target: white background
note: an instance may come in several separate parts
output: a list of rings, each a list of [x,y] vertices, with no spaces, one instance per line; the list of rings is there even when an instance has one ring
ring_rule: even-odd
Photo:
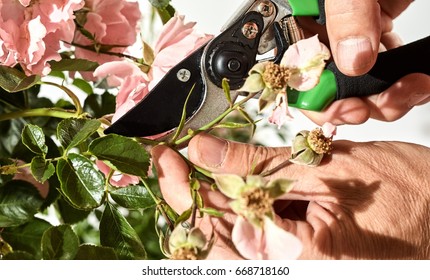
[[[370,120],[364,124],[360,125],[346,125],[338,128],[337,139],[348,139],[358,141],[383,140],[396,140],[416,143],[428,146],[430,146],[430,103],[423,106],[416,107],[401,119],[395,122],[389,123]],[[193,21],[197,22],[196,28],[203,32],[217,35],[222,26],[230,17],[242,2],[241,0],[172,0],[172,4],[176,9],[178,13],[184,15],[187,21]],[[430,0],[416,0],[407,10],[396,19],[394,27],[396,31],[400,34],[405,43],[413,41],[430,35]],[[313,129],[315,125],[298,112],[293,109],[294,120],[286,124],[291,132],[295,132],[303,129]],[[257,135],[266,139],[269,135]],[[272,145],[278,144],[275,140]]]

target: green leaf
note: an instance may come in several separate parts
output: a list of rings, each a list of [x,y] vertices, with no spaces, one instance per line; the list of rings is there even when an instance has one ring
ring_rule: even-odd
[[[75,257],[75,260],[116,260],[118,259],[115,252],[113,248],[98,246],[91,245],[87,244],[84,244],[80,246],[78,251]]]
[[[138,185],[134,185],[136,186],[131,186],[123,188],[119,188],[109,193],[113,200],[121,206],[126,208],[133,209],[146,209],[154,206],[155,202],[145,187]]]
[[[277,198],[292,190],[294,186],[295,181],[287,179],[281,178],[279,178],[269,182],[266,187],[269,192],[269,196],[276,199]]]
[[[104,199],[104,176],[98,171],[90,160],[81,155],[72,153],[68,155],[68,160],[60,159],[57,165],[57,175],[61,184],[61,191],[63,194],[74,207],[84,210],[96,208],[101,205]]]
[[[28,76],[24,73],[14,68],[9,67],[0,65],[0,86],[4,89],[9,92],[18,92],[29,88],[37,84],[40,80],[40,76],[36,75]]]
[[[253,124],[249,123],[243,123],[227,122],[223,122],[223,123],[216,125],[215,128],[219,128],[236,129],[241,128],[252,127]]]
[[[72,84],[80,89],[84,92],[88,94],[88,95],[93,94],[93,88],[86,80],[78,78],[75,78]]]
[[[161,8],[164,9],[169,5],[171,0],[149,0],[149,1],[153,7],[157,8]]]
[[[38,126],[30,124],[27,124],[24,128],[22,132],[22,141],[24,145],[34,153],[39,154],[45,154],[48,152],[48,148],[45,142],[45,135],[42,129]]]
[[[32,255],[26,252],[22,251],[15,251],[13,252],[12,252],[3,257],[3,260],[35,260],[35,257]]]
[[[96,118],[100,118],[115,111],[116,102],[115,100],[115,96],[107,91],[102,94],[92,94],[88,96],[85,100],[84,105],[84,111],[91,115],[92,117]]]
[[[184,222],[185,222],[191,217],[192,213],[192,208],[190,208],[186,210],[175,220],[175,226],[176,226]]]
[[[150,158],[147,151],[138,143],[130,138],[125,137],[113,134],[111,134],[104,137],[96,139],[89,145],[89,151],[100,160],[107,161],[116,169],[124,173],[139,176],[146,177],[148,171]]]
[[[114,248],[115,251],[119,259],[146,259],[147,257],[145,249],[138,235],[125,218],[114,206],[108,203],[103,213],[100,223],[100,237],[101,245]]]
[[[68,59],[64,58],[59,61],[50,61],[49,64],[51,65],[51,69],[54,71],[93,71],[100,65],[96,62],[90,61],[91,60],[79,59]]]
[[[77,209],[70,204],[65,198],[61,197],[57,200],[58,210],[60,215],[65,224],[75,224],[82,221],[86,218],[87,218],[91,211],[85,210],[81,210]]]
[[[43,200],[38,191],[33,185],[27,182],[18,180],[8,181],[3,187],[0,188],[0,227],[8,227],[19,226],[31,220],[43,204]]]
[[[232,174],[213,174],[213,177],[220,191],[225,195],[230,198],[235,199],[239,198],[242,188],[245,184],[244,180],[240,176]]]
[[[187,107],[189,99],[194,91],[195,85],[194,83],[188,94],[182,109],[182,113],[180,122],[177,128],[175,133],[171,139],[171,143],[174,143],[181,133],[185,125],[186,120],[187,116]]]
[[[230,86],[228,82],[228,79],[224,78],[223,78],[222,82],[222,86],[225,96],[227,100],[231,106],[233,105],[232,98],[231,100]]]
[[[30,254],[39,259],[42,257],[41,252],[41,242],[43,233],[52,226],[46,221],[41,219],[35,218],[35,219],[23,225],[17,227],[7,228],[2,232],[2,236],[14,249],[14,251],[21,251],[26,252]]]
[[[41,183],[43,183],[51,177],[55,172],[55,166],[51,162],[45,161],[47,160],[43,157],[37,156],[39,157],[34,157],[31,162],[31,172],[36,180]]]
[[[61,225],[56,227],[52,227],[45,231],[42,237],[42,255],[43,259],[48,260],[73,260],[78,252],[79,242],[79,238],[72,229],[70,225]]]
[[[94,133],[95,133],[100,126],[100,122],[96,120],[79,119],[72,118],[66,119],[60,122],[57,129],[57,136],[62,146],[68,150],[69,149],[76,146],[85,141]]]
[[[224,213],[219,211],[220,210],[218,210],[210,207],[206,207],[204,208],[200,208],[199,211],[203,213],[207,214],[214,217],[223,217],[224,215]]]

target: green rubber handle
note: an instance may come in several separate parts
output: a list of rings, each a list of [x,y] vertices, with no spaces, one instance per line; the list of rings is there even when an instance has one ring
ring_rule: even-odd
[[[336,77],[332,71],[325,69],[321,75],[319,83],[314,88],[310,90],[305,92],[301,92],[291,88],[288,88],[287,95],[289,106],[307,110],[316,111],[321,111],[334,101],[336,98],[337,90],[337,86]]]
[[[293,16],[319,16],[320,14],[319,0],[288,0],[293,12]]]

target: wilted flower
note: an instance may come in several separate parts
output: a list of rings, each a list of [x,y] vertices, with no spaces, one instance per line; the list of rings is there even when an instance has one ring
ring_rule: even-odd
[[[139,183],[139,177],[137,176],[121,173],[117,171],[113,171],[113,173],[110,178],[109,182],[112,186],[121,187],[125,187],[131,185],[135,185]],[[101,172],[106,176],[110,176],[109,175],[112,171],[112,169],[106,164],[102,161],[97,159],[96,164],[96,165]]]
[[[293,118],[288,111],[287,86],[300,91],[306,91],[311,89],[317,85],[322,72],[325,66],[325,61],[330,57],[330,53],[327,47],[318,41],[317,34],[313,37],[299,41],[288,48],[283,57],[279,65],[267,61],[259,63],[253,66],[249,73],[249,75],[240,91],[251,92],[262,92],[259,101],[259,110],[261,111],[271,104],[275,102],[275,107],[269,120],[272,123],[277,124],[279,128],[286,120]]]
[[[229,174],[213,174],[215,181],[220,191],[229,198],[233,199],[230,203],[230,207],[238,216],[234,225],[232,233],[232,240],[239,253],[244,257],[250,259],[295,259],[301,254],[302,246],[300,240],[290,233],[277,226],[274,222],[275,216],[273,205],[274,201],[292,189],[293,185],[291,180],[283,179],[279,179],[268,182],[262,177],[253,175],[247,176],[245,182],[240,176]]]
[[[206,258],[212,246],[214,241],[213,236],[209,241],[204,234],[200,229],[195,227],[190,229],[182,225],[178,225],[172,232],[168,238],[168,252],[170,259],[177,260],[200,260]]]
[[[298,133],[295,137],[292,144],[291,151],[291,156],[290,161],[297,164],[307,165],[311,166],[315,166],[319,165],[325,154],[331,153],[332,147],[332,142],[333,136],[336,132],[336,127],[330,123],[325,123],[322,128],[317,128],[311,131],[304,130]]]
[[[281,65],[290,69],[291,73],[288,83],[289,86],[299,91],[306,91],[315,87],[319,82],[320,77],[325,65],[325,60],[330,59],[330,52],[326,46],[319,42],[317,35],[316,35],[307,39],[299,41],[288,48],[283,57],[280,64]]]
[[[50,71],[49,61],[54,60],[59,61],[61,58],[59,53],[60,47],[60,42],[72,40],[75,28],[74,21],[74,12],[84,5],[84,0],[40,0],[36,1],[23,0],[19,1],[0,1],[0,64],[12,67],[19,63],[27,75],[34,74],[47,75]]]

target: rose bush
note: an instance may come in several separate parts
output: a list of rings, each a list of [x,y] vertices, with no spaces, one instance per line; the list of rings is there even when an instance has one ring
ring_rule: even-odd
[[[271,204],[291,188],[287,179],[268,183],[258,176],[250,176],[245,181],[239,177],[232,180],[235,184],[192,166],[190,190],[193,200],[188,210],[177,214],[164,200],[158,186],[156,173],[152,168],[148,145],[159,145],[155,138],[150,144],[145,140],[104,133],[104,129],[117,120],[146,96],[172,67],[210,40],[213,36],[196,31],[194,23],[185,21],[184,16],[178,15],[168,1],[149,1],[165,22],[153,47],[141,39],[140,22],[142,15],[137,0],[17,0],[0,2],[0,128],[2,135],[0,142],[0,258],[13,259],[159,259],[168,257],[178,259],[201,259],[207,256],[216,239],[211,232],[202,232],[195,222],[204,215],[222,219],[224,210],[207,207],[199,192],[201,180],[218,185],[215,191],[219,191],[232,200],[230,210],[238,216],[232,234],[233,241],[242,257],[264,259],[295,258],[300,255],[301,245],[299,240],[276,224],[276,214]],[[264,62],[254,66],[242,90],[251,93],[249,97],[231,105],[224,113],[200,130],[253,127],[257,124],[243,106],[256,92],[263,91],[259,100],[260,110],[274,104],[274,109],[269,121],[281,126],[289,117],[286,88],[308,89],[317,84],[328,53],[316,37],[291,46],[280,65]],[[317,153],[309,141],[301,140],[296,157],[308,159],[302,154]],[[245,118],[245,122],[223,121],[223,116],[234,112]],[[184,142],[196,132],[191,132],[186,137],[165,144],[175,147]],[[66,97],[56,97],[52,87],[63,91]],[[131,52],[136,46],[142,50],[138,56]],[[230,99],[229,87],[225,86],[225,96]],[[330,145],[333,130],[326,133]],[[19,238],[24,231],[29,238]],[[277,251],[280,242],[285,250]],[[86,95],[82,98],[77,95],[78,91]],[[51,98],[42,97],[46,91]]]

